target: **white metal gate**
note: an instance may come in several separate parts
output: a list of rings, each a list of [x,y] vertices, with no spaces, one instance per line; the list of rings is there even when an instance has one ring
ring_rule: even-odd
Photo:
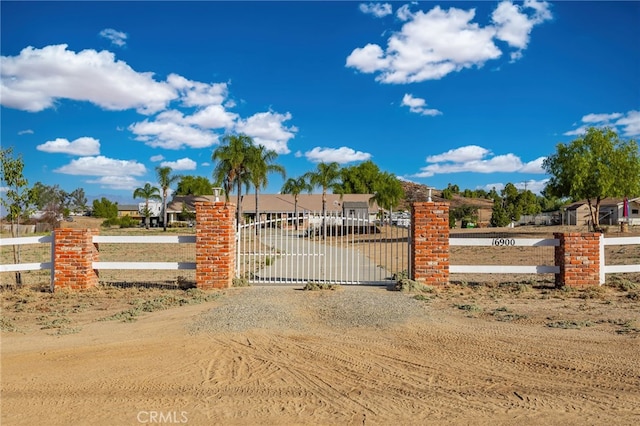
[[[316,282],[346,284],[380,283],[391,279],[395,274],[409,271],[409,232],[408,221],[400,226],[371,219],[367,217],[345,216],[335,213],[319,214],[306,212],[295,219],[291,216],[272,215],[264,220],[243,225],[238,229],[237,240],[236,275],[255,283],[299,283]]]

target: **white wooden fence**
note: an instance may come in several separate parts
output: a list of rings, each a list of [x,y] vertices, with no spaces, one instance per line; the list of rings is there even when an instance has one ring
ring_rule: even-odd
[[[54,245],[53,235],[36,237],[4,238],[0,240],[0,247],[4,248],[14,245],[45,244],[51,244],[50,261],[14,264],[0,264],[0,272],[7,272],[37,270],[51,270],[51,277],[53,281],[54,257]],[[560,272],[557,265],[450,265],[450,273],[487,273],[510,274],[516,273],[531,274],[555,274]],[[533,247],[539,247],[558,246],[558,239],[507,238],[449,238],[450,246],[485,246],[514,247],[518,246]],[[600,236],[600,284],[604,284],[606,274],[619,273],[640,273],[640,264],[626,264],[622,265],[606,264],[605,255],[605,246],[632,245],[640,245],[640,237],[608,237]],[[142,269],[169,270],[196,269],[196,262],[147,262],[143,261],[125,262],[107,262],[97,261],[93,263],[93,269],[144,270]],[[168,244],[195,243],[195,236],[93,236],[93,243],[125,244],[129,243]]]

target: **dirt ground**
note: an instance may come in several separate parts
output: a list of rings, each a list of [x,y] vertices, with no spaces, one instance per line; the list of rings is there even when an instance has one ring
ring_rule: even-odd
[[[555,289],[521,284],[499,285],[451,285],[435,291],[415,293],[395,292],[381,286],[345,286],[335,291],[300,291],[299,287],[250,287],[211,292],[133,288],[100,288],[80,293],[58,292],[51,294],[34,289],[2,290],[1,425],[137,424],[324,425],[519,424],[638,424],[640,417],[640,285],[625,279],[606,286],[587,290]],[[246,321],[252,310],[260,309],[264,324],[234,328],[232,323]],[[211,324],[202,321],[225,307],[236,313]],[[350,301],[342,313],[335,310],[337,299]],[[349,322],[335,320],[350,309],[355,313]],[[388,310],[372,303],[386,299]],[[207,331],[194,325],[207,323]],[[289,312],[286,322],[278,315]]]

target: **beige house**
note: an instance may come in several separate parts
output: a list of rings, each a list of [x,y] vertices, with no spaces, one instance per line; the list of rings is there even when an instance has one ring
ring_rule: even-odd
[[[377,203],[370,204],[369,200],[374,196],[370,194],[327,194],[326,211],[328,215],[342,214],[346,217],[368,218],[373,221],[377,216],[380,210]],[[289,194],[259,194],[260,220],[281,219],[288,219],[292,224],[294,220],[294,207],[295,203],[294,196]],[[185,212],[195,213],[195,202],[200,201],[214,202],[215,196],[175,196],[167,206],[168,223],[179,221]],[[299,194],[298,199],[298,219],[300,224],[305,215],[322,214],[322,194]],[[242,195],[241,201],[242,213],[245,220],[254,221],[256,217],[255,193]],[[236,198],[232,196],[229,201],[234,203]]]
[[[605,198],[600,202],[599,223],[602,225],[617,225],[624,219],[624,198]],[[582,200],[571,204],[565,207],[563,213],[563,224],[568,225],[588,226],[590,222],[589,206],[586,200]],[[628,198],[628,217],[630,225],[640,225],[640,197]]]

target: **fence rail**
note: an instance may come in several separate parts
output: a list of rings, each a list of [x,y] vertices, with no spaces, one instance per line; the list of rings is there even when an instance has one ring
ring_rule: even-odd
[[[449,238],[449,246],[493,247],[554,247],[559,245],[559,239],[539,238],[513,238],[502,236],[493,238]],[[449,273],[497,274],[556,274],[560,272],[560,267],[553,265],[494,265],[449,265]]]
[[[93,261],[93,269],[100,270],[196,270],[196,262],[130,262],[114,261],[110,262],[102,261]],[[196,236],[93,236],[92,243],[117,244],[181,244],[190,243],[192,244],[196,242]]]

